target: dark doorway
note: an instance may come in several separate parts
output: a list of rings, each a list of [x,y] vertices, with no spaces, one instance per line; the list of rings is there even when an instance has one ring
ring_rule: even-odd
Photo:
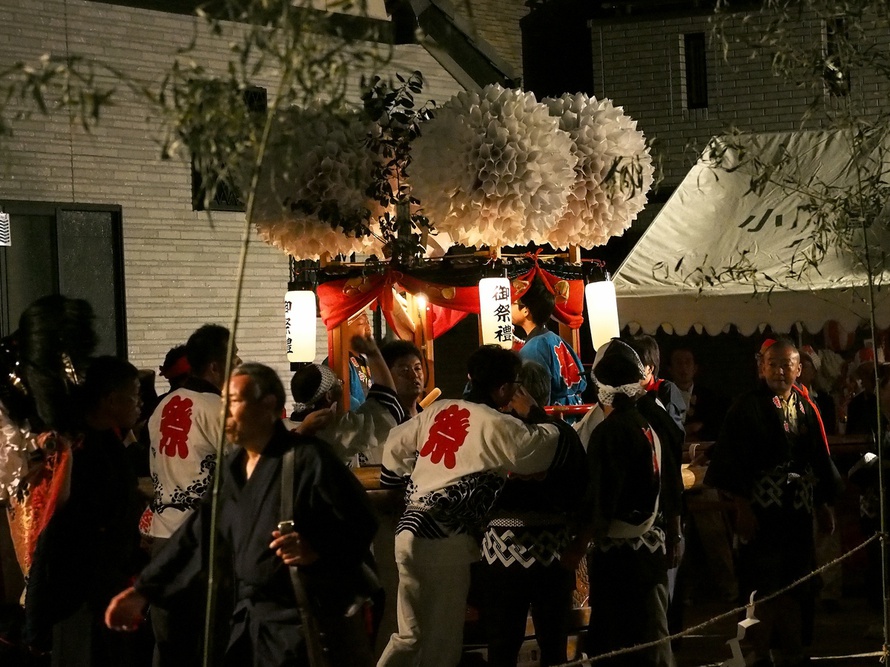
[[[10,216],[11,246],[0,248],[0,335],[8,335],[15,330],[22,311],[35,299],[48,294],[60,293],[70,297],[83,298],[90,302],[96,315],[95,328],[99,338],[98,354],[110,354],[125,357],[127,352],[121,218],[121,207],[33,202],[6,202],[0,204]]]

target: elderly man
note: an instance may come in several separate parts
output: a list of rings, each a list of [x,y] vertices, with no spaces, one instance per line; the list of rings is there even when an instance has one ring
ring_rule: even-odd
[[[756,590],[761,597],[780,590],[814,568],[813,519],[815,514],[821,531],[834,532],[834,518],[831,508],[837,489],[838,474],[831,460],[819,416],[805,389],[795,385],[801,369],[799,352],[791,340],[782,338],[765,343],[760,358],[761,386],[739,397],[728,413],[715,446],[705,482],[729,495],[735,501],[735,531],[740,540],[739,559],[740,592],[745,596]],[[804,665],[803,648],[811,631],[814,596],[811,581],[757,608],[760,623],[749,630],[758,665]]]
[[[304,626],[286,565],[299,565],[310,597],[319,601],[322,614],[341,617],[363,591],[362,563],[366,561],[376,525],[367,498],[356,479],[323,441],[288,432],[279,418],[285,403],[284,388],[272,368],[251,363],[238,366],[229,382],[229,413],[225,428],[231,441],[239,445],[225,463],[219,529],[222,545],[231,555],[235,605],[224,665],[308,665]],[[110,628],[128,629],[136,625],[147,602],[170,599],[202,574],[203,533],[201,526],[203,512],[195,512],[139,577],[134,586],[119,594],[108,607],[105,621]],[[293,507],[288,516],[280,516],[284,455],[292,449],[294,457]],[[354,653],[350,664],[358,666],[370,663],[370,649],[365,647],[366,656]],[[277,529],[281,520],[293,521],[294,532],[283,534]],[[332,645],[342,638],[328,637]]]

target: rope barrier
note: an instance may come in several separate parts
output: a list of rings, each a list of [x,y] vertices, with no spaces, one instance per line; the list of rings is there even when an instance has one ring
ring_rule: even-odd
[[[660,639],[616,650],[603,654],[565,663],[558,667],[577,667],[591,664],[616,657],[643,650],[693,634],[713,624],[738,615],[746,610],[751,605],[744,605],[714,617],[680,632]],[[762,604],[770,601],[785,594],[794,588],[820,574],[824,571],[840,563],[864,548],[869,544],[882,537],[882,533],[877,533],[838,558],[819,567],[785,587],[769,595],[755,600],[752,604]],[[874,655],[882,655],[881,662],[887,664],[888,646],[884,644],[882,652]]]

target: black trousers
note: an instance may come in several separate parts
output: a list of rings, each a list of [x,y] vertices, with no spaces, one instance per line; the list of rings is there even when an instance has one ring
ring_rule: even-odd
[[[543,667],[567,662],[566,648],[573,589],[575,583],[574,574],[556,563],[546,567],[536,563],[526,569],[517,563],[509,566],[484,564],[480,569],[483,582],[484,600],[482,613],[488,638],[488,665],[495,667],[515,667],[520,649],[524,640],[529,606],[531,606],[536,638],[541,652],[541,663]]]
[[[153,667],[200,667],[203,661],[203,640],[205,616],[205,588],[196,587],[183,594],[176,604],[167,606],[151,605],[149,615],[155,640]],[[152,557],[156,554],[169,539],[155,537],[152,543]]]
[[[587,654],[595,656],[657,640],[668,636],[667,619],[667,580],[665,555],[658,553],[650,553],[643,547],[637,550],[620,547],[604,552],[594,550],[588,555],[589,595],[591,612],[587,640]],[[669,642],[663,642],[655,647],[604,660],[600,663],[612,667],[673,667],[674,662]]]

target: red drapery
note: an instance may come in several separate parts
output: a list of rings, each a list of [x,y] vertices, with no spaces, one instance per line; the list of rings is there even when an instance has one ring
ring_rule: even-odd
[[[432,338],[442,335],[463,319],[467,314],[480,312],[477,286],[460,286],[434,282],[422,278],[408,270],[397,270],[389,266],[384,272],[339,278],[320,282],[317,291],[322,319],[327,329],[332,330],[361,309],[379,304],[388,323],[392,328],[397,329],[392,317],[393,301],[393,290],[400,287],[412,294],[425,294],[429,303]],[[539,263],[537,257],[532,257],[531,268],[512,279],[512,297],[514,301],[527,291],[536,275],[557,298],[553,317],[572,328],[579,328],[583,320],[583,299],[584,281],[579,278],[565,278],[552,273]]]

